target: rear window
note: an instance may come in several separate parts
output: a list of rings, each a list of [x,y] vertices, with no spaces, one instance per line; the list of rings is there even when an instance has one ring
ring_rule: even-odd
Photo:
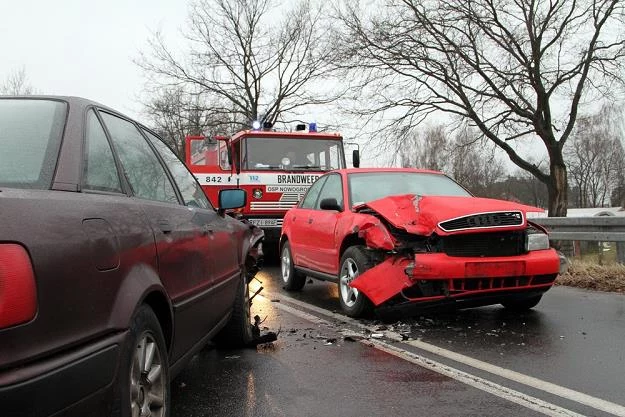
[[[67,105],[62,102],[47,100],[25,99],[0,99],[0,186],[45,189],[49,189],[60,145],[63,128],[66,119]]]

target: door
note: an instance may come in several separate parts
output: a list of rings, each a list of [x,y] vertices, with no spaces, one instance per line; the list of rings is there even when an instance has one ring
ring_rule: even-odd
[[[233,305],[242,271],[241,238],[236,229],[237,222],[229,217],[217,215],[194,176],[173,152],[157,137],[145,129],[143,132],[161,156],[173,178],[188,212],[193,214],[191,222],[201,228],[202,232],[201,256],[211,260],[210,281],[210,289],[201,293],[203,300],[199,303],[208,305],[207,310],[199,313],[214,317],[214,323],[229,313]]]
[[[330,198],[336,199],[339,206],[343,208],[343,192],[342,179],[340,174],[330,174],[324,183],[316,202],[314,209],[310,214],[308,221],[309,228],[308,233],[311,244],[308,252],[313,269],[330,274],[336,274],[337,256],[337,243],[336,226],[339,218],[342,214],[342,211],[321,209],[321,201]]]
[[[315,244],[309,237],[309,233],[311,225],[311,218],[314,213],[314,209],[321,189],[328,176],[323,176],[316,181],[309,189],[299,205],[295,207],[287,218],[290,223],[288,226],[290,229],[289,239],[293,260],[296,265],[307,268],[313,269],[310,257],[310,248]]]
[[[158,274],[172,302],[174,309],[174,324],[176,336],[171,359],[175,360],[212,329],[219,317],[203,311],[207,306],[203,303],[213,284],[214,267],[211,255],[214,251],[213,241],[209,238],[210,224],[216,215],[209,207],[206,197],[202,194],[203,200],[195,204],[181,204],[184,200],[174,184],[170,175],[153,149],[135,125],[129,121],[108,113],[99,112],[109,133],[120,160],[125,177],[133,192],[133,198],[143,209],[146,221],[152,228],[156,245],[158,264]]]

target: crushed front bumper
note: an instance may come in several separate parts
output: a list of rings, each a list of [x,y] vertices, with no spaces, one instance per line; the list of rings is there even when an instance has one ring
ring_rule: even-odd
[[[554,249],[529,252],[521,256],[480,258],[466,257],[452,257],[442,253],[419,253],[411,257],[399,255],[391,255],[379,264],[365,272],[352,281],[350,285],[363,292],[377,308],[390,300],[411,303],[441,303],[489,297],[495,298],[509,293],[530,292],[544,292],[552,286],[560,268],[560,258]]]

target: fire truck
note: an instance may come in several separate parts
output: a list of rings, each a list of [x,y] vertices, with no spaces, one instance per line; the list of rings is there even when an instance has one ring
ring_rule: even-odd
[[[257,125],[252,129],[239,132],[231,137],[221,137],[207,138],[203,136],[186,136],[186,164],[198,180],[212,203],[216,204],[219,190],[226,188],[241,188],[247,191],[248,198],[247,205],[239,212],[242,218],[263,229],[265,233],[265,249],[274,249],[272,242],[278,242],[284,214],[300,200],[315,180],[326,172],[345,167],[343,140],[340,134],[318,132],[314,123],[306,125],[297,125],[295,131],[289,132],[276,131],[266,126],[262,129]],[[354,150],[352,155],[354,167],[359,165],[359,150]]]

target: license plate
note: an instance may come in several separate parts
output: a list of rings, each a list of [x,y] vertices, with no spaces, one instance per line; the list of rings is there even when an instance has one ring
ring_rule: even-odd
[[[470,262],[466,264],[465,269],[466,277],[502,277],[521,276],[525,274],[525,262],[521,261],[509,261],[505,262]]]
[[[249,219],[249,222],[254,225],[260,227],[274,227],[278,226],[278,219]]]

